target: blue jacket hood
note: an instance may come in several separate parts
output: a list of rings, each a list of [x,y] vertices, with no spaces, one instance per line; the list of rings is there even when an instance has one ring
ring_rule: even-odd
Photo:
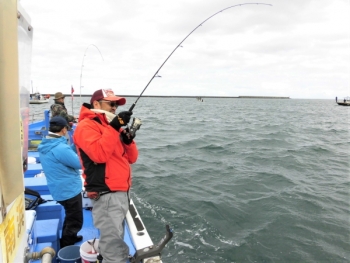
[[[67,144],[67,139],[63,136],[62,136],[58,138],[50,137],[43,138],[42,142],[39,144],[38,149],[39,153],[43,153],[45,154],[49,152],[52,149],[60,144]]]

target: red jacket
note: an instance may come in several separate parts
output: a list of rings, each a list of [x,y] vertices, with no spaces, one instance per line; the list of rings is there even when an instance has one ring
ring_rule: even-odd
[[[77,152],[80,158],[81,164],[83,168],[83,176],[85,180],[85,189],[88,191],[95,191],[99,192],[106,191],[128,191],[131,186],[131,168],[130,164],[136,162],[138,155],[138,151],[135,141],[128,145],[124,144],[120,137],[120,131],[116,131],[113,127],[109,125],[104,113],[96,113],[90,110],[89,104],[84,104],[81,109],[79,117],[79,122],[73,136],[74,142],[77,148]]]

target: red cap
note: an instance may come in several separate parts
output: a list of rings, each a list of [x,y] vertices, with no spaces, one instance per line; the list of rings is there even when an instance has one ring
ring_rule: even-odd
[[[121,97],[115,96],[113,90],[109,89],[100,89],[96,91],[95,91],[92,96],[90,102],[92,105],[94,101],[104,100],[109,101],[116,101],[118,105],[123,105],[126,103],[126,99],[123,97]]]

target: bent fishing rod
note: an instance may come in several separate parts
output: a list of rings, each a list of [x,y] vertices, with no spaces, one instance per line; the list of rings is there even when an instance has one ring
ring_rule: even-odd
[[[207,21],[218,14],[228,9],[240,6],[247,5],[261,5],[272,6],[271,4],[261,3],[242,3],[244,4],[239,4],[227,7],[217,12],[206,19],[202,22],[189,33],[175,48],[165,60],[157,70],[152,77],[135,101],[130,108],[129,111],[132,112],[132,111],[136,105],[136,104],[143,94],[149,85],[157,75],[158,74],[160,70],[169,59],[172,55],[181,45],[190,35]]]

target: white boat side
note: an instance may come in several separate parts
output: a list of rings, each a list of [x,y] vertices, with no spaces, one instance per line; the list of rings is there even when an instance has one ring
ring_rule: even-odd
[[[1,213],[0,220],[0,263],[15,262],[23,262],[24,253],[28,244],[25,228],[26,224],[26,216],[24,206],[23,164],[25,165],[25,161],[27,149],[26,132],[22,123],[28,122],[28,109],[29,87],[28,79],[30,76],[30,63],[32,40],[32,31],[29,18],[19,4],[17,8],[17,1],[12,0],[10,1],[0,1],[0,35],[4,36],[0,42],[0,97],[5,98],[0,105],[0,111],[7,114],[0,114],[0,121],[7,125],[0,125],[0,134],[1,138],[0,147],[0,198],[1,196],[0,209]]]
[[[29,104],[39,104],[48,103],[49,101],[49,99],[45,99],[41,100],[31,100],[30,99]]]

